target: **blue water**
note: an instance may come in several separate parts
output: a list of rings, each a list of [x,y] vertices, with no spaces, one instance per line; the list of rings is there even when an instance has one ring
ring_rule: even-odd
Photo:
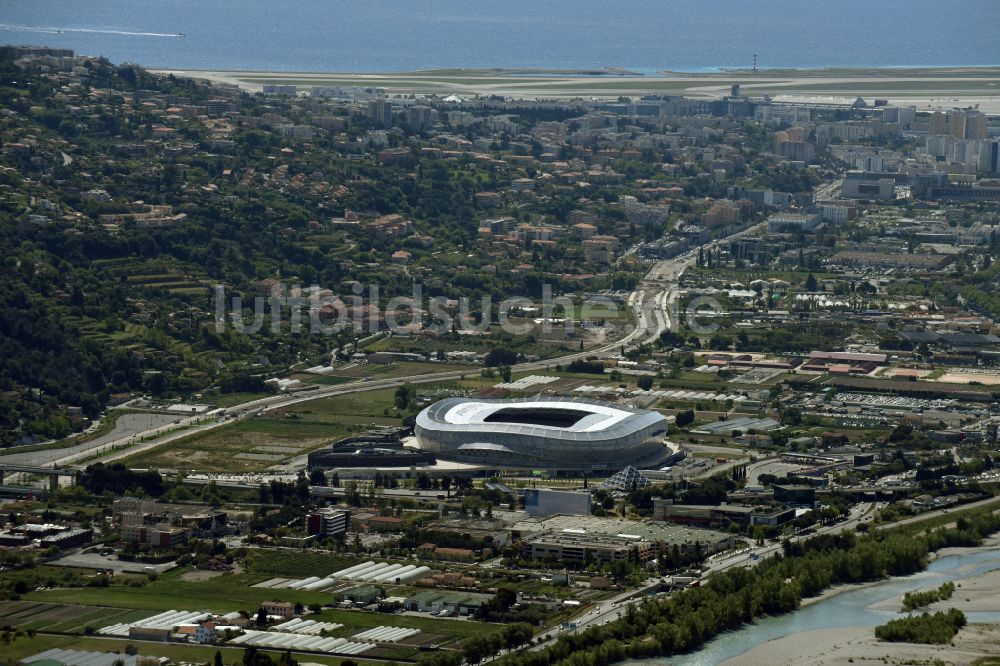
[[[691,71],[750,66],[755,53],[761,68],[788,67],[1000,65],[1000,0],[618,0],[166,0],[0,0],[0,43],[35,44],[74,48],[79,53],[105,56],[115,62],[135,62],[152,67],[297,71],[407,71],[425,68],[464,67],[626,68],[646,72],[667,69]]]
[[[792,613],[765,619],[736,631],[723,634],[709,642],[699,651],[683,656],[630,663],[670,666],[714,666],[746,652],[766,641],[811,630],[843,627],[876,626],[901,615],[895,612],[875,610],[868,607],[888,599],[898,597],[906,592],[938,586],[949,580],[960,584],[960,580],[1000,568],[1000,548],[983,548],[967,554],[942,557],[932,562],[926,571],[911,576],[891,578],[876,584],[849,591],[812,604]],[[969,622],[1000,622],[1000,612],[970,612],[966,614]],[[956,598],[962,596],[960,587],[955,593]]]

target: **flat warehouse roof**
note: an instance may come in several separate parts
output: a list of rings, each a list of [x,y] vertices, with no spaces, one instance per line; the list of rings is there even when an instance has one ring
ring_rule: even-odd
[[[619,539],[673,542],[681,543],[699,541],[705,543],[728,539],[731,535],[719,531],[692,527],[670,523],[630,521],[631,520],[583,516],[558,515],[545,518],[529,519],[515,523],[512,529],[528,533],[554,532],[551,537],[569,536],[580,537],[614,537]]]

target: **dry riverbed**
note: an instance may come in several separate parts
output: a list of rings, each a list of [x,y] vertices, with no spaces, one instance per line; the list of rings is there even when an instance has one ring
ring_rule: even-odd
[[[960,631],[951,645],[927,645],[883,642],[876,639],[872,627],[853,627],[812,630],[768,641],[739,656],[723,662],[724,666],[772,666],[808,664],[837,665],[875,663],[903,664],[908,663],[932,663],[936,660],[957,666],[969,665],[981,658],[1000,655],[1000,623],[971,624]],[[956,589],[951,599],[933,604],[926,610],[935,611],[956,608],[965,612],[1000,612],[1000,570],[993,570],[956,582]],[[803,601],[804,606],[861,587],[857,585],[845,585],[832,588],[818,597]],[[873,604],[870,609],[898,612],[902,604],[902,597],[898,596]],[[948,548],[937,552],[937,557],[970,553],[978,549],[970,548]],[[994,536],[984,543],[988,546],[1000,545],[1000,536]],[[920,589],[933,589],[938,585],[931,585]]]

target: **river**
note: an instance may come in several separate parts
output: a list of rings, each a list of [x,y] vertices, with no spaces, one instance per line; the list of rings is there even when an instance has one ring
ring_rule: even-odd
[[[1000,569],[1000,547],[987,547],[967,553],[943,556],[933,561],[925,572],[903,577],[896,577],[840,593],[809,605],[789,614],[762,619],[741,629],[720,635],[695,652],[674,657],[629,662],[633,664],[652,664],[678,666],[713,666],[743,654],[766,641],[810,630],[851,627],[876,626],[901,615],[896,612],[877,610],[870,607],[913,590],[937,586],[947,581],[959,581],[992,570]],[[1000,612],[966,612],[969,622],[1000,622]]]

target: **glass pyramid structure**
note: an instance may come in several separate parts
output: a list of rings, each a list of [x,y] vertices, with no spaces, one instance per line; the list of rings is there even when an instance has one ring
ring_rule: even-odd
[[[629,465],[606,480],[601,485],[601,487],[625,492],[629,492],[634,489],[651,485],[650,480],[644,476],[633,466]]]

